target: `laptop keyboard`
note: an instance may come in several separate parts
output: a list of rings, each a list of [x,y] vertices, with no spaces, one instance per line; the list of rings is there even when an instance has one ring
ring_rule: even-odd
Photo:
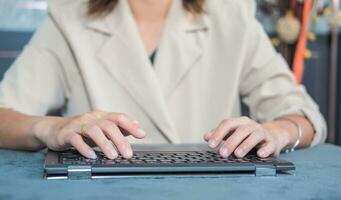
[[[223,158],[218,154],[214,152],[209,151],[203,152],[163,152],[134,152],[132,159],[126,159],[120,156],[113,160],[108,159],[102,152],[97,152],[97,159],[90,159],[86,158],[81,155],[75,150],[70,150],[59,153],[59,163],[67,165],[81,165],[104,164],[116,165],[129,164],[137,164],[141,165],[152,164],[180,164],[203,163],[267,163],[275,163],[276,159],[271,157],[269,158],[260,158],[254,155],[248,155],[243,158],[238,158],[231,156],[228,158]]]

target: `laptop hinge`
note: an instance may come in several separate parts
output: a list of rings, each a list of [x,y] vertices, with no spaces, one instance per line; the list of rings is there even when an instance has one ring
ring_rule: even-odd
[[[256,164],[256,171],[255,175],[258,176],[275,176],[277,175],[276,166],[272,164]]]
[[[68,166],[67,173],[68,171],[68,179],[73,180],[87,179],[91,179],[92,175],[91,165],[85,165],[83,166]]]

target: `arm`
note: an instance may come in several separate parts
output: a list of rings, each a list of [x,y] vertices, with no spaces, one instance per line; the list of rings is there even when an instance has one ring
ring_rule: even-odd
[[[219,126],[204,136],[210,147],[215,148],[221,145],[219,150],[222,156],[226,157],[233,153],[239,157],[243,157],[253,148],[259,148],[257,152],[259,156],[266,157],[272,154],[277,155],[283,150],[287,148],[291,148],[297,140],[297,136],[298,132],[295,124],[289,121],[280,119],[284,117],[292,120],[298,124],[302,130],[302,137],[298,148],[303,148],[318,144],[324,141],[326,137],[326,127],[324,119],[320,113],[316,104],[306,92],[304,86],[298,85],[283,58],[276,53],[263,29],[252,14],[248,11],[244,20],[245,28],[245,40],[239,42],[245,47],[245,61],[240,78],[239,89],[241,95],[244,103],[249,107],[251,119],[247,117],[235,118],[227,118],[220,123]]]
[[[31,150],[38,150],[45,147],[58,151],[67,149],[73,146],[82,154],[86,157],[92,158],[96,158],[96,154],[85,141],[84,138],[88,138],[98,145],[108,158],[115,159],[119,153],[128,158],[132,157],[132,150],[128,140],[123,136],[131,135],[137,139],[141,139],[145,137],[145,133],[141,128],[139,124],[136,120],[132,120],[124,114],[118,113],[109,113],[97,111],[80,115],[72,118],[52,117],[35,117],[22,114],[9,109],[0,109],[0,119],[2,122],[0,125],[0,148]],[[113,144],[116,146],[117,150],[114,148]]]
[[[247,117],[242,117],[238,118],[228,118],[223,120],[218,127],[214,129],[210,132],[204,135],[204,139],[208,142],[209,147],[214,148],[220,146],[219,152],[223,157],[227,157],[232,154],[238,157],[243,157],[254,148],[258,146],[257,154],[261,157],[267,157],[271,155],[275,155],[278,156],[283,149],[287,149],[293,147],[297,140],[298,136],[298,131],[295,125],[288,121],[280,119],[264,123],[259,123]],[[309,120],[307,120],[304,116],[298,115],[289,115],[284,117],[294,121],[302,128],[302,136],[298,148],[304,148],[310,146],[314,135],[314,130]]]
[[[44,145],[35,135],[33,128],[38,121],[42,119],[41,117],[33,117],[19,113],[9,109],[0,109],[0,148],[16,149],[31,150],[38,150],[44,147]]]
[[[281,118],[278,119],[278,120],[266,123],[263,124],[263,126],[272,131],[274,134],[279,135],[287,135],[286,138],[288,138],[287,145],[283,147],[285,148],[285,149],[293,147],[296,142],[298,138],[298,131],[296,126],[292,123],[285,120],[281,120]],[[310,121],[305,117],[301,115],[290,115],[285,117],[294,121],[301,127],[302,131],[302,136],[299,143],[298,148],[306,148],[310,146],[313,140],[315,132],[314,128]]]
[[[83,155],[90,158],[95,158],[95,153],[85,141],[84,138],[92,140],[104,153],[109,158],[116,158],[120,152],[126,158],[132,157],[132,149],[125,135],[130,135],[140,139],[144,137],[145,133],[140,127],[139,123],[120,113],[95,112],[87,113],[73,117],[44,117],[51,111],[57,110],[63,107],[67,98],[67,94],[70,93],[66,76],[71,74],[65,74],[62,69],[63,66],[73,67],[74,61],[71,53],[66,42],[52,20],[49,18],[37,32],[29,44],[8,71],[0,85],[0,148],[31,150],[37,150],[46,147],[56,151],[63,150],[74,147]]]
[[[62,62],[60,60],[61,55],[56,52],[66,48],[66,45],[59,32],[52,21],[49,16],[38,30],[37,30],[29,43],[24,49],[20,55],[6,73],[0,85],[0,147],[5,148],[31,150],[37,150],[46,146],[34,136],[34,125],[52,110],[60,109],[64,105],[65,101],[66,82],[61,69]]]

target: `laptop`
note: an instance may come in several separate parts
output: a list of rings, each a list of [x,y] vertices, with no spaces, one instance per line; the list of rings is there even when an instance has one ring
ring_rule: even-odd
[[[257,157],[254,151],[243,158],[238,158],[231,156],[228,158],[223,158],[218,154],[216,150],[209,149],[206,145],[136,145],[132,147],[135,155],[130,159],[125,159],[120,156],[114,160],[110,160],[100,151],[96,151],[98,159],[88,159],[79,154],[75,149],[59,152],[48,150],[44,165],[45,173],[47,179],[90,179],[123,178],[132,177],[134,178],[149,177],[153,178],[170,176],[175,177],[187,177],[191,176],[202,177],[241,176],[247,175],[252,176],[276,176],[279,174],[293,174],[295,167],[293,163],[273,157],[265,158],[261,158]]]

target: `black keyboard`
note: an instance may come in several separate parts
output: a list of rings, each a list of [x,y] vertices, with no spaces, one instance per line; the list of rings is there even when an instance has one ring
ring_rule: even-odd
[[[115,165],[130,164],[139,164],[143,165],[154,164],[180,164],[203,163],[267,163],[275,163],[278,161],[274,158],[260,158],[255,155],[248,155],[243,158],[238,158],[231,156],[228,158],[223,158],[218,154],[214,152],[208,151],[192,152],[134,152],[132,159],[126,159],[121,156],[113,160],[108,159],[102,152],[96,152],[98,159],[90,159],[86,158],[81,155],[75,150],[69,150],[59,153],[59,163],[66,165],[82,165],[105,164]]]
[[[97,159],[88,159],[79,154],[75,149],[59,152],[49,150],[45,160],[44,167],[47,179],[87,179],[133,177],[144,177],[185,176],[189,175],[192,176],[196,175],[209,177],[224,174],[242,175],[246,174],[250,174],[258,176],[275,176],[279,173],[286,173],[290,174],[295,168],[294,164],[285,160],[273,157],[265,158],[260,158],[256,156],[256,149],[243,158],[239,158],[232,156],[223,159],[218,153],[211,150],[205,145],[169,145],[137,145],[133,146],[134,154],[131,159],[126,159],[121,156],[112,160],[108,159],[102,152],[96,150]]]

